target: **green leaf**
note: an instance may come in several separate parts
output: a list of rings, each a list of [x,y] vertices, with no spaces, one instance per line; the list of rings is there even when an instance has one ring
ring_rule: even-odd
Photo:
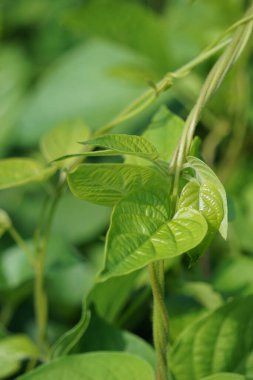
[[[89,137],[89,130],[85,124],[81,120],[77,120],[72,122],[64,123],[50,130],[42,138],[40,144],[42,152],[48,162],[50,162],[61,156],[73,153],[81,153],[84,149],[77,143],[81,140]],[[74,160],[69,160],[67,162],[63,161],[56,163],[60,166],[68,166],[72,164]]]
[[[91,353],[87,354],[73,355],[57,359],[48,364],[42,366],[26,375],[19,377],[18,380],[52,380],[64,378],[75,380],[82,380],[86,379],[93,380],[129,380],[129,374],[132,380],[154,380],[154,376],[152,368],[143,360],[133,355],[123,353],[109,352],[111,353],[101,352],[97,353]]]
[[[143,136],[155,146],[158,151],[161,158],[167,161],[170,160],[176,148],[181,136],[184,126],[184,122],[181,118],[174,114],[164,106],[160,106],[162,107],[157,111],[152,119],[151,123],[145,131]]]
[[[0,190],[26,184],[28,183],[42,181],[46,180],[49,176],[53,174],[55,170],[49,167],[47,168],[43,167],[40,163],[32,159],[28,158],[11,158],[7,159],[0,160]]]
[[[204,378],[200,380],[246,380],[246,377],[245,377],[241,375],[230,373],[221,373],[213,375]]]
[[[23,335],[15,335],[13,336],[9,336],[0,340],[0,378],[4,378],[13,374],[17,372],[21,365],[22,360],[29,359],[35,359],[39,358],[39,353],[38,349],[34,344],[27,336]]]
[[[140,157],[149,159],[153,160],[157,159],[159,154],[154,146],[147,140],[143,137],[134,135],[120,134],[108,134],[110,135],[101,136],[97,138],[89,140],[82,142],[82,144],[87,145],[92,145],[110,149],[120,154],[125,155],[136,155]]]
[[[219,265],[214,277],[213,281],[215,289],[228,295],[247,295],[253,293],[253,257],[240,256],[242,257],[230,258],[225,260]]]
[[[51,349],[51,355],[50,355],[52,359],[62,356],[66,355],[74,348],[81,338],[85,332],[88,326],[90,319],[90,313],[87,309],[86,305],[83,301],[82,309],[82,313],[80,321],[71,329],[61,336],[56,342]]]
[[[129,299],[134,287],[136,283],[136,279],[139,274],[137,271],[126,276],[120,277],[112,278],[102,283],[96,283],[88,296],[87,303],[95,306],[96,311],[100,317],[104,318],[108,322],[114,322],[119,315]]]
[[[218,178],[212,170],[204,162],[197,158],[192,156],[186,157],[190,167],[195,170],[197,180],[199,181],[201,185],[206,184],[212,183],[216,190],[220,195],[222,199],[223,211],[223,218],[219,230],[223,238],[226,239],[227,235],[228,221],[228,210],[226,193],[224,188],[222,184]]]
[[[213,288],[208,283],[200,282],[189,282],[185,283],[181,290],[184,295],[190,296],[200,303],[202,305],[207,309],[211,310],[215,309],[223,304],[223,300],[221,295],[219,293],[215,292]]]
[[[134,165],[120,164],[80,164],[76,170],[68,175],[68,182],[70,189],[75,196],[83,200],[86,200],[98,204],[112,206],[128,194],[136,189],[143,187],[149,182],[162,183],[169,188],[170,182],[168,178],[164,177],[157,171],[149,167],[143,167]]]
[[[235,300],[216,310],[212,313],[198,321],[188,328],[179,338],[172,349],[170,361],[174,375],[179,380],[197,380],[203,377],[222,372],[231,372],[243,374],[251,380],[253,371],[253,363],[252,359],[253,349],[253,296],[251,296]]]
[[[88,328],[85,333],[80,342],[78,352],[110,351],[123,351],[138,356],[146,361],[154,368],[155,364],[155,352],[152,346],[139,337],[127,331],[121,330],[105,321],[101,318],[97,316],[95,312],[92,313],[91,321]]]
[[[112,215],[111,225],[107,236],[106,245],[106,258],[105,267],[101,275],[102,280],[115,276],[126,274],[141,268],[150,263],[157,260],[177,256],[185,252],[199,244],[204,237],[207,231],[207,224],[203,216],[197,211],[190,208],[183,208],[176,213],[171,221],[171,207],[169,194],[164,187],[157,185],[156,188],[150,186],[143,190],[132,193],[117,204]]]
[[[201,213],[205,218],[207,222],[208,226],[208,232],[206,236],[200,245],[192,250],[189,254],[193,262],[202,254],[203,254],[210,244],[221,225],[224,216],[223,205],[223,201],[220,193],[215,185],[211,182],[207,181],[200,185],[196,180],[192,180],[186,184],[181,193],[180,198],[178,204],[178,209],[185,207],[191,207],[201,212]]]
[[[4,210],[0,209],[0,239],[6,231],[10,228],[12,223],[8,215]]]

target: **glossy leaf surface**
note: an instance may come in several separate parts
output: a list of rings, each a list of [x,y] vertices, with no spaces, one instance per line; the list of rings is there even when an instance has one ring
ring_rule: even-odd
[[[149,167],[141,167],[136,165],[108,164],[80,164],[76,170],[68,175],[68,184],[73,194],[79,198],[85,200],[98,204],[111,206],[113,205],[132,191],[141,187],[145,186],[148,182],[153,181],[158,184],[163,183],[169,190],[170,182],[155,170]]]
[[[118,203],[113,212],[110,229],[107,236],[106,247],[106,258],[105,267],[100,278],[104,280],[110,277],[129,273],[143,267],[149,263],[161,259],[168,258],[179,255],[198,245],[204,237],[207,231],[207,224],[203,216],[197,211],[190,208],[182,208],[177,212],[172,220],[170,200],[168,193],[166,189],[157,187],[150,187],[141,192],[136,191]]]
[[[79,120],[74,122],[64,123],[50,130],[42,137],[40,146],[43,153],[48,162],[50,162],[64,155],[74,153],[80,153],[85,149],[77,143],[83,139],[89,137],[89,130],[85,124]],[[70,166],[73,160],[63,161],[56,162],[60,166]]]
[[[230,302],[198,321],[186,330],[178,339],[171,353],[171,362],[173,371],[177,380],[197,380],[209,375],[221,372],[231,372],[245,375],[247,379],[252,379],[253,367],[253,363],[252,359],[253,351],[253,295]]]
[[[118,134],[109,134],[93,139],[82,142],[82,144],[87,145],[92,145],[101,147],[109,149],[117,152],[123,154],[136,155],[145,158],[155,159],[158,158],[158,153],[155,147],[147,140],[143,137],[134,135]]]
[[[45,180],[53,173],[54,169],[50,168],[45,168],[38,162],[32,159],[26,158],[11,158],[7,159],[0,160],[0,190],[26,184],[28,183]]]
[[[112,352],[108,353],[103,352],[94,353],[68,356],[56,360],[48,364],[42,366],[38,369],[29,373],[29,374],[19,377],[19,380],[48,380],[63,379],[82,380],[86,379],[93,380],[129,380],[129,376],[131,376],[131,380],[154,380],[153,370],[145,361],[135,356],[129,354]]]
[[[199,184],[212,183],[216,188],[217,192],[219,192],[222,199],[223,211],[224,214],[223,217],[219,230],[223,238],[226,239],[227,235],[228,215],[227,199],[225,190],[222,184],[218,178],[208,165],[207,166],[204,162],[197,158],[192,156],[188,156],[187,160],[191,168],[195,170],[197,180],[201,183]]]

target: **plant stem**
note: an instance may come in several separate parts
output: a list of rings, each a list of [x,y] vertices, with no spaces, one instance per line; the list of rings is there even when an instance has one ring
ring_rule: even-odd
[[[8,230],[9,233],[13,239],[20,248],[25,255],[29,263],[33,266],[34,264],[34,258],[32,253],[29,247],[25,241],[15,228],[13,225],[11,225]]]
[[[179,184],[180,173],[186,157],[190,149],[194,133],[201,114],[202,110],[212,96],[217,90],[228,72],[232,66],[238,59],[246,46],[252,32],[253,20],[252,22],[253,9],[253,5],[251,5],[244,18],[244,23],[237,22],[238,26],[230,43],[227,47],[224,52],[215,64],[208,75],[195,105],[186,120],[184,130],[177,149],[173,157],[171,164],[171,169],[174,174],[174,180],[172,196],[174,200],[177,196]],[[248,20],[246,24],[245,18]]]
[[[153,336],[156,353],[157,360],[156,365],[156,380],[169,380],[168,357],[168,349],[169,327],[169,320],[168,315],[164,301],[164,273],[163,264],[159,263],[153,263],[148,266],[150,281],[153,297]]]
[[[36,232],[36,251],[35,274],[34,301],[35,311],[38,329],[38,343],[43,354],[46,355],[48,350],[46,340],[46,333],[48,314],[48,307],[47,298],[44,285],[45,264],[48,245],[51,230],[53,219],[58,202],[59,202],[65,180],[65,179],[60,178],[59,183],[54,196],[50,205],[47,217],[45,221],[45,230],[42,232],[40,227]],[[47,207],[44,203],[42,207]],[[47,201],[50,202],[50,196]],[[38,237],[38,231],[40,232]]]

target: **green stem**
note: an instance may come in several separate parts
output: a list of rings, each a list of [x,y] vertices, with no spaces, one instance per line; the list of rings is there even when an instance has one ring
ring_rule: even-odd
[[[13,225],[11,225],[8,230],[9,233],[13,239],[20,248],[25,255],[29,263],[33,266],[34,264],[34,258],[32,253],[29,247],[25,241],[15,228]]]
[[[202,88],[200,94],[194,107],[186,120],[184,130],[177,149],[171,163],[171,170],[175,174],[174,178],[173,191],[172,196],[174,200],[177,197],[179,185],[180,172],[186,157],[190,149],[194,133],[201,114],[202,110],[212,96],[217,90],[232,66],[238,59],[246,46],[252,32],[253,20],[252,22],[253,6],[252,4],[245,16],[243,25],[238,22],[238,27],[230,43],[211,70]],[[245,19],[250,20],[246,23]]]
[[[156,364],[156,380],[169,380],[168,357],[169,324],[169,320],[168,315],[164,301],[164,275],[163,264],[162,266],[158,263],[148,265],[150,281],[153,297],[153,336],[157,359]]]
[[[54,197],[52,200],[45,223],[45,229],[42,233],[42,228],[40,227],[36,232],[40,231],[40,236],[36,236],[36,250],[35,273],[34,302],[35,311],[38,329],[38,343],[40,347],[43,354],[46,355],[48,350],[46,339],[46,334],[48,314],[48,305],[47,298],[45,290],[44,282],[45,266],[46,256],[50,234],[54,215],[58,203],[61,195],[64,183],[65,181],[60,180]],[[48,198],[49,203],[50,198]],[[42,205],[45,207],[45,204]]]

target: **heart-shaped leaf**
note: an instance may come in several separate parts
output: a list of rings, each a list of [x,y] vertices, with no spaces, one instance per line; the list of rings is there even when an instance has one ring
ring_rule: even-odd
[[[179,255],[191,249],[200,243],[204,237],[207,231],[207,224],[204,217],[197,211],[191,208],[183,208],[178,211],[172,220],[170,199],[169,194],[166,188],[157,186],[153,187],[149,186],[141,191],[136,191],[120,201],[116,206],[112,215],[111,225],[107,236],[106,245],[106,258],[105,267],[100,277],[103,280],[115,276],[123,275],[137,270],[154,261],[172,257]]]
[[[191,207],[201,212],[201,213],[205,218],[207,222],[208,226],[208,233],[199,246],[190,251],[189,255],[192,261],[196,261],[199,256],[204,253],[207,248],[210,244],[221,225],[224,216],[223,201],[220,193],[215,185],[211,182],[206,181],[202,185],[194,179],[186,184],[181,193],[180,198],[178,204],[178,208],[187,207]]]
[[[224,188],[222,184],[218,178],[208,165],[207,166],[204,162],[197,158],[192,156],[186,157],[190,167],[195,170],[197,180],[202,184],[208,183],[208,184],[212,183],[215,188],[217,192],[219,192],[222,199],[223,211],[223,218],[219,230],[223,238],[226,239],[227,235],[228,221],[228,210],[226,193]]]
[[[253,295],[247,297],[235,300],[218,309],[196,322],[179,337],[172,350],[170,360],[173,372],[177,380],[197,380],[210,375],[222,372],[231,372],[245,375],[247,379],[251,379],[253,371]]]
[[[130,354],[112,352],[108,353],[104,352],[98,352],[96,353],[92,353],[69,356],[57,359],[48,364],[43,365],[37,369],[25,375],[18,378],[20,380],[50,380],[63,379],[82,380],[86,379],[93,380],[131,380],[154,380],[154,376],[153,371],[150,365],[142,359]]]
[[[156,170],[150,167],[141,167],[136,165],[118,164],[80,164],[76,170],[68,175],[68,182],[70,189],[74,195],[83,200],[86,200],[98,204],[112,206],[132,191],[144,186],[149,182],[157,183],[157,185],[164,184],[168,189],[170,185],[169,177],[163,176]]]

